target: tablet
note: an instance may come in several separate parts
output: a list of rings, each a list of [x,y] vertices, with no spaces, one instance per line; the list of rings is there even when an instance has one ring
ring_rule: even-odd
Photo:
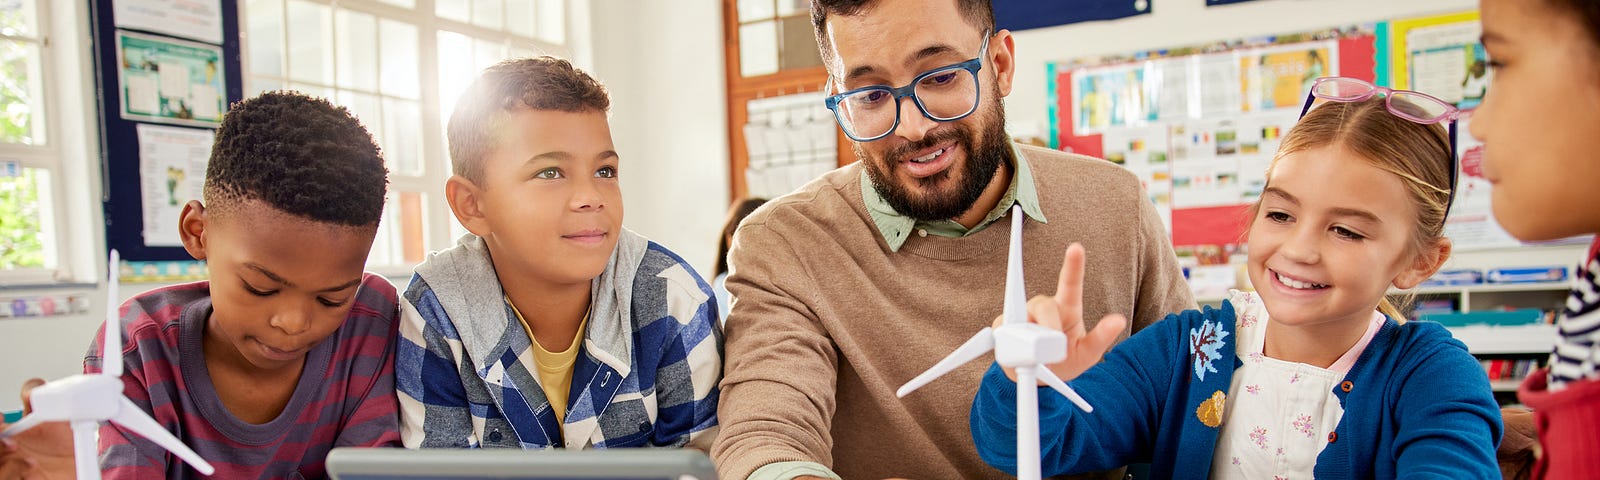
[[[327,470],[333,480],[677,480],[716,480],[715,471],[709,458],[702,452],[685,449],[660,450],[648,449],[582,450],[555,450],[537,451],[506,449],[431,449],[415,450],[396,448],[346,448],[334,448],[327,457]]]

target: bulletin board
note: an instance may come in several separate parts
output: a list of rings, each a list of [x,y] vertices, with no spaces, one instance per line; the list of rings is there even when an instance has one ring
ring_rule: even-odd
[[[176,226],[177,214],[188,200],[198,198],[215,128],[227,106],[243,98],[237,2],[226,0],[200,0],[184,10],[163,7],[170,0],[88,0],[100,114],[101,168],[107,247],[118,250],[124,261],[119,267],[125,280],[164,281],[191,279],[205,274],[177,242]],[[129,88],[141,97],[131,99]]]
[[[1248,39],[1233,39],[1195,46],[1047,63],[1052,146],[1116,162],[1138,175],[1168,226],[1176,247],[1238,244],[1242,241],[1248,206],[1258,198],[1265,183],[1265,170],[1278,147],[1278,139],[1294,125],[1312,80],[1335,75],[1364,79],[1386,87],[1419,89],[1468,109],[1478,105],[1488,87],[1486,56],[1477,41],[1481,32],[1477,12],[1460,12]],[[1460,179],[1446,230],[1458,249],[1495,248],[1520,244],[1498,227],[1489,208],[1488,184],[1481,176],[1481,147],[1469,134],[1466,120],[1457,125]]]
[[[1015,31],[1093,21],[1119,19],[1133,16],[1151,14],[1153,0],[1075,0],[1073,1],[1001,1],[993,3],[995,19],[998,28]]]

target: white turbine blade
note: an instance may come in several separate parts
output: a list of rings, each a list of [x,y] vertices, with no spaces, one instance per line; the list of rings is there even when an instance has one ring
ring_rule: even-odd
[[[1041,365],[1037,369],[1038,377],[1055,390],[1064,396],[1075,404],[1081,409],[1087,413],[1093,413],[1093,407],[1074,390],[1047,368]]]
[[[0,441],[20,433],[43,423],[43,417],[36,415],[27,415],[19,420],[17,423],[12,424],[2,431],[0,431]]]
[[[105,323],[101,356],[101,367],[104,375],[115,378],[120,378],[123,370],[123,359],[121,358],[122,344],[118,311],[119,265],[120,256],[114,248],[110,253],[108,268],[108,289],[107,314]]]
[[[181,441],[145,414],[143,410],[126,398],[120,398],[121,407],[111,421],[148,439],[184,460],[204,475],[211,475],[215,471],[214,467],[207,462]]]
[[[993,328],[986,327],[979,332],[938,363],[902,386],[897,392],[897,397],[903,397],[948,372],[994,349]]]
[[[74,453],[76,476],[77,480],[101,480],[101,472],[98,461],[98,453],[97,434],[99,427],[99,422],[81,420],[70,423],[74,442]]]
[[[1017,324],[1026,323],[1027,318],[1026,305],[1027,300],[1022,269],[1021,250],[1021,234],[1023,226],[1023,214],[1020,206],[1013,206],[1011,214],[1012,218],[1012,225],[1007,268],[1004,304],[1002,316],[1005,324]]]
[[[1041,475],[1037,397],[1038,390],[1035,378],[1035,367],[1017,367],[1015,371],[1017,376],[1017,464],[1018,480],[1039,480]]]

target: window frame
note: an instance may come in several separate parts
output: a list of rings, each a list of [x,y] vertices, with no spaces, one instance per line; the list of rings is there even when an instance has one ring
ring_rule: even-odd
[[[67,167],[62,146],[63,130],[60,95],[67,89],[49,79],[69,72],[61,69],[72,62],[60,61],[56,56],[72,52],[58,51],[51,41],[56,25],[51,14],[52,2],[44,0],[20,0],[34,4],[34,37],[0,34],[0,39],[29,44],[37,48],[38,67],[37,92],[37,110],[29,113],[42,131],[44,141],[33,145],[0,142],[0,160],[16,161],[20,168],[42,169],[48,172],[48,180],[42,183],[40,214],[41,234],[48,237],[43,244],[44,266],[0,269],[0,285],[8,286],[31,285],[49,285],[72,280],[74,261],[68,253],[72,236],[93,233],[75,228],[64,221],[69,205],[64,179]]]

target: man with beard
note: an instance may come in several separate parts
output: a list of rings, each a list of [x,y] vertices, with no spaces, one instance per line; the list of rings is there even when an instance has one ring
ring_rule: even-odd
[[[1195,307],[1158,216],[1133,175],[1101,160],[1011,143],[1005,132],[1001,100],[1012,88],[1014,40],[1007,30],[995,30],[989,0],[814,0],[813,23],[833,94],[827,101],[861,161],[829,173],[747,217],[735,233],[728,287],[735,300],[726,324],[726,365],[719,413],[724,427],[713,451],[722,479],[784,479],[808,477],[864,479],[903,477],[926,479],[1005,478],[978,457],[967,423],[969,408],[987,362],[972,362],[901,400],[894,391],[987,325],[1001,312],[1012,206],[1019,206],[1026,217],[1022,238],[1028,296],[1053,293],[1067,246],[1081,242],[1088,254],[1081,307],[1085,319],[1127,313],[1133,326],[1110,320],[1102,338],[1122,337],[1171,313]]]

